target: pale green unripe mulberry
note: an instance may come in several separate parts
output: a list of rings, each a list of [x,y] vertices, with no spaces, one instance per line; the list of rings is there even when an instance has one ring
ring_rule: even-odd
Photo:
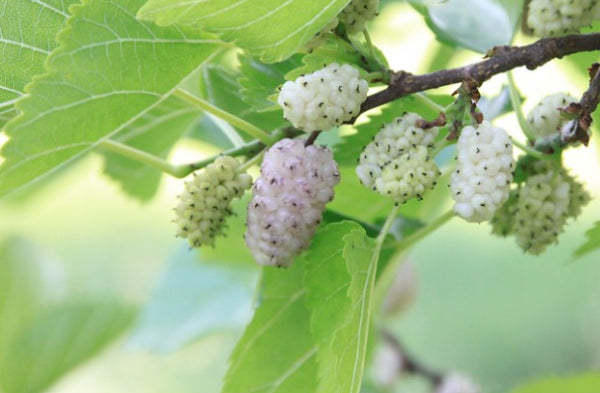
[[[195,248],[204,245],[214,246],[215,238],[223,234],[226,218],[232,214],[230,207],[231,202],[236,198],[240,198],[252,185],[252,179],[250,175],[237,172],[240,165],[235,158],[227,156],[221,156],[199,173],[194,173],[193,179],[186,181],[184,190],[179,197],[179,202],[175,208],[175,221],[177,225],[177,236],[187,238],[190,245]]]
[[[570,185],[561,173],[554,171],[550,171],[529,177],[521,189],[518,204],[518,209],[515,215],[515,225],[514,230],[516,242],[525,252],[536,255],[542,253],[547,246],[556,242],[558,235],[562,232],[569,213],[570,199]]]
[[[581,214],[582,208],[588,204],[591,199],[591,195],[587,192],[582,184],[569,174],[565,174],[565,180],[569,183],[570,187],[569,202],[568,214],[569,218],[577,218]]]
[[[378,14],[379,0],[352,0],[341,12],[338,16],[339,20],[346,26],[346,31],[351,34],[360,32],[364,30],[366,22],[373,19]]]
[[[506,237],[514,232],[515,215],[518,209],[519,193],[520,189],[516,188],[510,192],[507,201],[499,207],[490,221],[492,228],[492,233],[496,235]]]
[[[390,162],[382,169],[381,174],[375,181],[375,188],[380,194],[391,197],[397,204],[401,204],[413,198],[423,199],[422,198],[426,190],[431,189],[436,185],[440,174],[438,167],[429,155],[426,147],[420,145],[409,149],[395,159]]]
[[[330,150],[314,145],[305,146],[303,140],[283,139],[271,147],[265,155],[261,168],[261,175],[256,181],[253,188],[253,197],[248,206],[247,229],[245,235],[246,243],[258,264],[288,267],[298,254],[309,247],[313,234],[320,223],[325,206],[334,196],[334,188],[340,180],[339,172]]]
[[[600,17],[600,8],[598,0],[532,0],[529,5],[527,24],[537,36],[543,37],[550,36],[558,36],[576,33],[582,28],[589,25]]]
[[[295,81],[287,81],[282,87],[277,100],[284,112],[284,117],[295,127],[306,132],[320,131],[330,129],[352,119],[359,114],[361,105],[367,99],[368,82],[360,77],[359,70],[347,64],[343,65],[333,63],[315,72],[298,77]]]
[[[385,166],[413,147],[420,146],[432,148],[439,131],[439,127],[434,127],[426,129],[421,128],[418,124],[422,120],[416,113],[406,113],[405,115],[383,125],[380,131],[374,136],[373,141],[366,146],[361,153],[356,171],[360,181],[365,187],[372,188],[377,178],[381,176],[381,172]]]
[[[450,185],[452,197],[455,201],[454,210],[457,215],[470,222],[480,222],[490,220],[496,211],[508,198],[513,175],[514,161],[512,154],[513,148],[510,138],[505,130],[494,126],[485,120],[478,128],[471,126],[464,127],[459,136],[457,144],[457,168],[451,177]]]
[[[562,117],[559,108],[565,108],[572,102],[577,102],[578,100],[568,94],[560,93],[556,93],[545,97],[528,113],[527,120],[536,136],[538,141],[542,142],[557,137],[562,129],[569,120]]]

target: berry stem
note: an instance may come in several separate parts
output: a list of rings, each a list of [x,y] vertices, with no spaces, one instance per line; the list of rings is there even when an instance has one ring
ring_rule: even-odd
[[[264,144],[269,146],[275,143],[277,139],[265,131],[246,121],[236,116],[213,105],[207,101],[200,98],[182,89],[177,89],[174,94],[176,96],[184,101],[196,106],[213,115],[227,122],[243,131],[249,135],[259,140]]]
[[[417,94],[413,94],[414,99],[428,108],[437,113],[443,113],[445,112],[445,108],[441,106],[432,100],[423,93],[415,93]]]
[[[431,157],[436,157],[443,149],[457,141],[455,139],[453,140],[448,140],[447,138],[443,138],[437,142],[433,148],[429,153]]]
[[[523,143],[515,139],[512,139],[512,141],[513,145],[517,147],[524,152],[529,155],[538,159],[545,159],[546,157],[543,153],[531,147],[530,147]]]
[[[376,60],[376,56],[374,46],[372,40],[368,31],[366,27],[365,27],[363,31],[363,36],[364,36],[368,51],[369,51],[369,56],[374,60]]]
[[[436,230],[455,216],[454,210],[449,210],[420,229],[408,236],[402,239],[395,244],[396,251],[390,258],[389,262],[382,271],[376,285],[374,297],[374,304],[378,311],[389,289],[393,282],[396,273],[405,259],[404,256],[407,250],[420,240]]]
[[[506,73],[509,86],[509,93],[513,109],[517,117],[518,122],[525,136],[531,141],[535,141],[536,137],[528,121],[527,121],[522,109],[522,102],[511,70]]]

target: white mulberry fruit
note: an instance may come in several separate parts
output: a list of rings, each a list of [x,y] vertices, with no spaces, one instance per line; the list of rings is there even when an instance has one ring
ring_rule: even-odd
[[[333,199],[335,185],[339,183],[340,175],[331,151],[325,148],[311,145],[305,147],[302,140],[283,139],[270,148],[265,155],[261,168],[261,175],[256,181],[253,188],[253,197],[248,206],[247,228],[245,236],[246,242],[257,263],[264,265],[274,265],[280,267],[289,266],[293,261],[294,257],[307,248],[316,229],[322,219],[322,214],[327,203]]]
[[[375,188],[380,194],[391,197],[397,204],[401,204],[413,198],[422,199],[423,195],[427,189],[433,188],[437,183],[440,173],[438,167],[430,156],[426,147],[420,145],[410,149],[389,163],[382,169],[381,174],[375,181]]]
[[[452,196],[455,202],[454,210],[457,215],[470,222],[481,222],[491,219],[494,213],[508,198],[514,163],[512,154],[513,148],[509,135],[504,130],[484,121],[477,129],[472,126],[464,127],[459,136],[457,146],[457,168],[451,177],[450,185]]]
[[[241,197],[252,184],[252,179],[250,175],[237,172],[240,164],[234,157],[222,156],[206,167],[190,181],[186,181],[184,190],[179,197],[179,202],[174,210],[175,210],[178,237],[187,238],[191,247],[198,247],[202,245],[214,245],[215,238],[223,233],[226,218],[232,214],[230,206],[233,199]]]
[[[569,120],[562,117],[559,108],[567,107],[572,102],[577,102],[575,98],[567,94],[561,93],[556,93],[545,97],[528,113],[527,120],[536,136],[542,141],[551,139],[559,135],[560,131]]]
[[[598,0],[532,0],[529,5],[527,20],[528,25],[536,35],[541,37],[566,35],[579,32],[581,28],[589,25],[595,20],[599,18],[600,9]]]
[[[301,76],[294,81],[287,81],[282,87],[278,97],[278,104],[283,108],[284,116],[295,127],[307,132],[326,130],[350,120],[359,114],[361,104],[366,100],[368,89],[368,84],[366,80],[360,78],[359,70],[347,64],[341,66],[336,63],[332,63],[326,67],[313,73]]]
[[[518,209],[515,215],[515,236],[517,244],[526,252],[537,255],[543,252],[547,246],[557,241],[557,237],[563,231],[564,225],[568,217],[570,202],[570,185],[561,173],[553,171],[530,176],[520,191]]]
[[[343,22],[346,27],[346,31],[351,34],[360,32],[364,30],[366,22],[373,19],[378,13],[379,0],[352,0],[341,12],[338,16],[341,22]]]
[[[406,113],[405,115],[383,125],[380,131],[374,136],[373,141],[366,146],[359,157],[359,164],[357,167],[356,172],[361,182],[365,187],[372,188],[377,178],[381,176],[382,169],[392,161],[398,158],[409,149],[420,145],[428,148],[432,148],[439,131],[439,127],[434,127],[426,129],[421,128],[418,124],[421,119],[416,113]]]

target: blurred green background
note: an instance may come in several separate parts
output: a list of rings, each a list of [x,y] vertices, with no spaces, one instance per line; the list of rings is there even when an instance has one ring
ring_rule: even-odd
[[[92,154],[27,195],[0,204],[1,273],[0,278],[0,304],[10,304],[13,314],[0,316],[13,324],[0,325],[0,373],[12,372],[16,378],[44,367],[61,367],[50,343],[46,349],[36,344],[45,327],[55,326],[55,343],[70,343],[70,353],[60,354],[63,367],[93,351],[84,343],[108,341],[110,346],[51,386],[50,393],[89,392],[218,392],[229,354],[249,316],[258,269],[252,264],[231,259],[248,259],[244,249],[206,251],[201,259],[174,235],[171,212],[181,182],[163,177],[160,193],[149,203],[142,204],[125,196],[116,184],[102,173],[102,158]],[[539,257],[525,256],[510,239],[491,238],[488,224],[474,225],[454,220],[418,244],[412,253],[418,275],[418,295],[409,310],[389,323],[412,355],[430,366],[443,371],[458,371],[470,375],[490,393],[505,392],[520,384],[546,376],[575,374],[600,367],[600,252],[576,259],[571,256],[584,240],[584,233],[599,217],[600,200],[588,205],[579,221],[570,224],[558,244]],[[392,68],[421,73],[439,67],[459,66],[480,59],[480,55],[464,50],[449,51],[436,43],[418,13],[404,3],[389,2],[371,31],[374,42],[384,50]],[[561,90],[577,95],[585,88],[586,79],[576,61],[561,60],[532,72],[518,69],[514,75],[527,99],[526,111],[544,95]],[[597,138],[589,148],[567,153],[567,163],[596,196],[600,194]],[[214,153],[214,147],[182,140],[170,159],[181,162]],[[43,319],[45,312],[67,307],[85,307],[56,321]],[[481,89],[484,94],[497,95],[505,79],[496,76]],[[21,321],[26,326],[42,326],[18,339],[25,345],[16,345],[14,331]],[[511,130],[518,130],[513,115],[500,118],[497,123]],[[70,320],[78,320],[90,330],[71,332],[68,328]],[[231,228],[234,236],[241,235],[242,228]],[[11,348],[23,348],[23,353],[11,352]]]

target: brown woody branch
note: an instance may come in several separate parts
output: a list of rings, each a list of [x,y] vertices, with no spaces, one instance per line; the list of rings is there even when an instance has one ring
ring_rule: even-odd
[[[493,76],[523,66],[529,69],[534,69],[553,59],[580,52],[600,50],[600,33],[593,33],[551,38],[543,38],[530,45],[522,46],[496,46],[486,55],[487,59],[467,66],[439,71],[422,75],[415,75],[402,71],[393,73],[390,84],[386,89],[368,97],[361,107],[361,113],[410,94],[457,83],[467,80],[475,81],[479,85]]]

